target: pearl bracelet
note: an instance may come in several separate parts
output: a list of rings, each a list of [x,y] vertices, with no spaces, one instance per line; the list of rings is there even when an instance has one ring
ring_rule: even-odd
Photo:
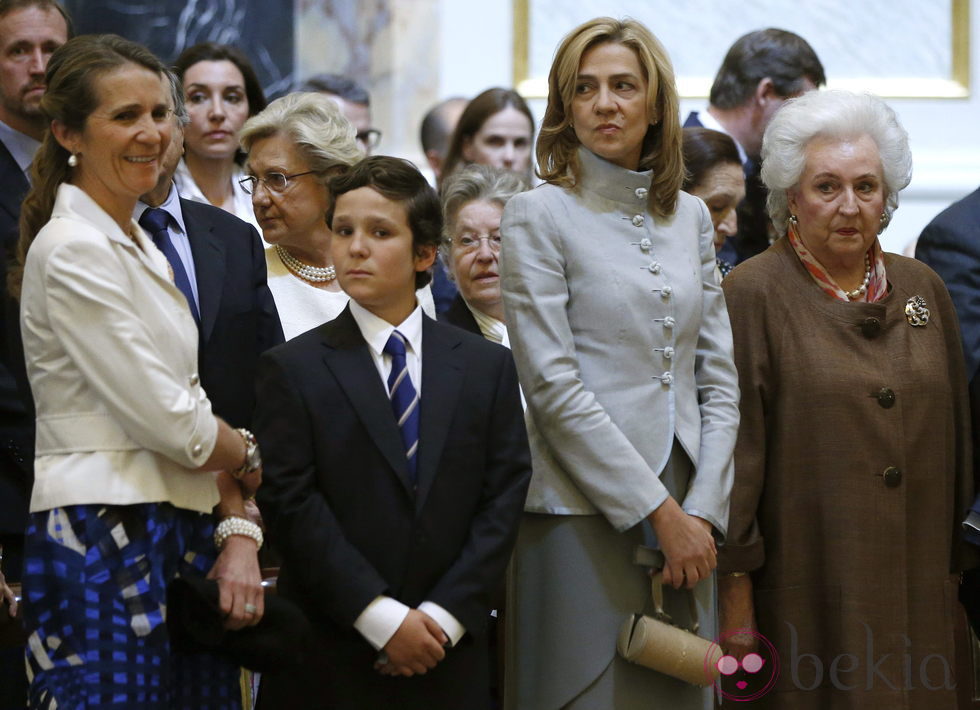
[[[230,536],[237,535],[248,537],[254,540],[259,548],[263,546],[264,537],[260,526],[244,518],[235,516],[229,516],[219,522],[214,531],[214,541],[216,546],[219,551],[223,549],[225,543]]]

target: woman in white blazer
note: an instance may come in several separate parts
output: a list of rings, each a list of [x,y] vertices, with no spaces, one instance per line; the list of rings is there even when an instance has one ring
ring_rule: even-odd
[[[650,586],[647,570],[633,563],[637,546],[659,547],[665,560],[664,578],[669,587],[693,589],[700,611],[701,633],[711,638],[714,622],[715,543],[725,537],[738,417],[738,395],[730,329],[722,293],[714,281],[713,227],[704,203],[680,191],[683,169],[677,95],[669,58],[658,40],[640,23],[601,18],[583,24],[563,39],[550,72],[548,104],[536,150],[543,185],[508,202],[502,224],[502,284],[511,342],[527,404],[534,471],[514,564],[516,584],[510,607],[507,707],[533,710],[596,708],[709,708],[712,693],[624,661],[616,655],[616,636],[626,617],[649,606]],[[667,588],[667,609],[678,623],[687,624],[687,593]]]
[[[215,528],[212,509],[224,516],[243,516],[243,497],[257,488],[261,474],[250,433],[234,430],[213,415],[196,373],[198,333],[186,299],[174,283],[170,262],[131,218],[137,197],[155,187],[174,124],[172,86],[164,66],[146,48],[111,35],[75,37],[50,57],[41,109],[51,124],[33,165],[32,188],[23,205],[19,268],[11,272],[11,290],[19,295],[25,358],[37,414],[35,480],[25,547],[24,618],[29,635],[30,707],[90,706],[240,708],[236,667],[217,658],[179,654],[171,650],[165,622],[167,583],[177,575],[218,578],[221,608],[231,629],[258,622],[264,608],[257,559],[258,527],[234,517]]]

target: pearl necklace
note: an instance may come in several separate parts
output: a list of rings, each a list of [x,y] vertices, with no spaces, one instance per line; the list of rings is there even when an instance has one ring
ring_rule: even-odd
[[[867,254],[865,256],[865,272],[862,284],[858,288],[845,293],[849,300],[853,300],[859,298],[866,293],[871,277],[871,267],[870,260]]]
[[[290,254],[288,251],[279,245],[276,245],[276,250],[281,260],[290,272],[302,279],[312,283],[324,283],[332,281],[336,278],[336,273],[335,268],[332,264],[326,267],[319,267],[304,263]]]

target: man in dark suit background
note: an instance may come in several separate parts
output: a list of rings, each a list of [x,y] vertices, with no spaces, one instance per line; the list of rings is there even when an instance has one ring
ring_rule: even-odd
[[[765,206],[767,191],[760,179],[762,137],[769,121],[784,101],[821,86],[826,80],[823,66],[812,48],[802,37],[785,30],[771,28],[748,33],[737,40],[728,51],[711,87],[708,108],[702,112],[691,112],[683,126],[698,126],[720,131],[733,137],[740,153],[746,178],[746,196],[738,209],[738,232],[719,253],[719,257],[735,265],[765,250],[770,245],[770,222]]]
[[[21,203],[29,188],[29,168],[46,127],[39,106],[45,87],[44,80],[47,63],[51,53],[71,37],[71,22],[62,7],[51,0],[0,0],[0,291],[3,295],[0,310],[0,411],[0,570],[10,583],[21,579],[23,540],[33,473],[34,411],[23,367],[16,302],[6,295],[6,265],[15,255]],[[0,709],[25,706],[26,682],[20,649],[0,650]]]
[[[950,206],[934,218],[922,232],[916,244],[915,257],[930,266],[943,279],[953,301],[959,321],[970,396],[974,454],[974,479],[980,484],[980,407],[980,188]],[[965,571],[960,589],[960,599],[967,611],[974,629],[980,633],[980,569]]]
[[[178,197],[173,175],[183,152],[183,126],[188,122],[181,89],[175,82],[173,88],[174,115],[176,126],[171,145],[164,159],[156,189],[140,197],[133,215],[167,257],[175,274],[175,282],[185,295],[199,325],[199,377],[216,413],[235,427],[251,428],[255,401],[255,384],[259,355],[284,340],[273,297],[267,285],[266,263],[261,240],[254,227],[222,209]],[[181,270],[188,280],[182,287]]]
[[[272,350],[261,358],[256,432],[264,455],[264,483],[258,499],[283,559],[279,592],[300,604],[317,629],[318,646],[304,667],[293,673],[264,675],[259,706],[333,709],[474,710],[489,708],[487,628],[491,593],[502,578],[515,538],[530,476],[530,460],[514,365],[506,348],[423,316],[414,291],[427,283],[440,231],[439,200],[420,173],[404,160],[373,156],[331,182],[334,203],[328,215],[333,234],[331,249],[339,279],[352,301],[339,317]]]

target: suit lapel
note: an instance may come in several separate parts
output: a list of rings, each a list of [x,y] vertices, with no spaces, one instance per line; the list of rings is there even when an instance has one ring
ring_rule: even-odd
[[[339,317],[321,327],[326,348],[324,359],[326,365],[333,373],[374,442],[411,497],[415,495],[408,477],[406,453],[392,410],[389,398],[365,341],[349,309],[345,308]]]
[[[460,339],[453,334],[451,328],[438,326],[429,318],[423,315],[421,412],[418,464],[417,468],[419,485],[416,508],[420,510],[434,481],[460,393],[463,377],[463,368],[458,351]]]
[[[193,206],[189,208],[186,200],[180,199],[181,209],[187,231],[194,263],[197,284],[201,322],[201,342],[207,342],[213,330],[218,314],[225,275],[225,244],[214,232],[213,224],[200,218]]]

